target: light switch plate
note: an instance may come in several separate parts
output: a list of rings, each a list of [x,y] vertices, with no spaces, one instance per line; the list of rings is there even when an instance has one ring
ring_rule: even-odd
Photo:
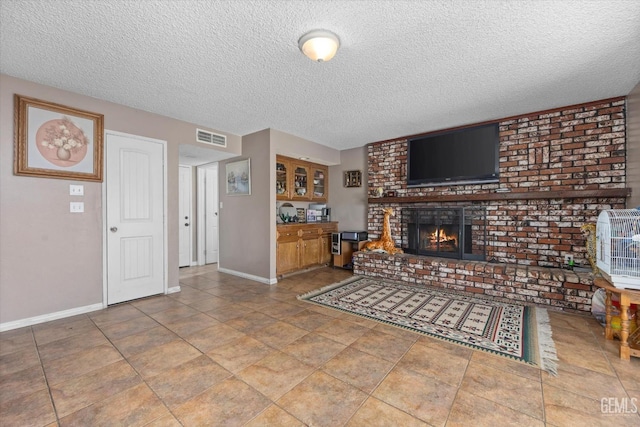
[[[84,203],[82,202],[70,202],[70,212],[73,213],[83,213],[84,211]]]
[[[71,184],[70,186],[70,190],[69,194],[75,196],[83,196],[84,194],[84,186],[82,185],[75,185]]]

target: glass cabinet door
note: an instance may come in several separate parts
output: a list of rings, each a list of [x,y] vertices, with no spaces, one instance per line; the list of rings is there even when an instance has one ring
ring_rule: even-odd
[[[288,173],[289,165],[286,161],[277,158],[276,165],[276,198],[284,200],[289,199]]]
[[[328,172],[326,168],[313,168],[313,191],[311,196],[315,200],[319,200],[326,201],[327,181],[327,172]]]
[[[276,155],[276,200],[314,201],[315,202],[326,203],[328,199],[329,186],[328,179],[328,167],[324,165],[304,161],[280,155]]]
[[[308,185],[309,181],[308,177],[309,175],[309,168],[303,165],[293,164],[293,176],[294,180],[293,185],[293,198],[297,199],[301,199],[308,200],[310,196],[309,193],[309,189]]]
[[[326,188],[327,178],[327,172],[323,169],[317,169],[317,168],[313,170],[313,194],[310,196],[315,199],[326,199],[327,187]]]

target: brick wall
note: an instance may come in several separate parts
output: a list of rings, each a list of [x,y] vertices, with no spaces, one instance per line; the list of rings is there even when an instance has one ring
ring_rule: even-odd
[[[549,267],[560,267],[566,254],[573,254],[576,264],[588,266],[585,255],[584,237],[580,231],[580,225],[596,221],[601,210],[625,208],[625,197],[525,199],[505,201],[501,200],[465,202],[465,195],[494,192],[499,188],[512,193],[537,191],[572,191],[625,188],[625,155],[626,149],[625,126],[625,98],[617,98],[500,120],[500,178],[498,183],[410,188],[406,186],[407,152],[407,137],[370,144],[368,148],[368,181],[370,194],[380,186],[386,191],[395,190],[397,197],[450,195],[460,196],[460,201],[441,203],[422,203],[429,206],[461,206],[475,204],[487,206],[488,224],[487,258],[502,263]],[[392,206],[398,214],[391,220],[392,234],[399,245],[400,227],[400,209],[407,205],[400,203],[368,204],[368,230],[372,239],[379,237],[382,227],[382,208]]]
[[[353,255],[354,274],[389,279],[419,286],[424,285],[440,287],[467,292],[481,293],[504,301],[545,305],[562,311],[589,312],[591,308],[592,290],[592,273],[571,271],[552,268],[525,266],[474,261],[453,260],[444,258],[426,257],[404,254],[394,255],[372,252],[358,252]]]

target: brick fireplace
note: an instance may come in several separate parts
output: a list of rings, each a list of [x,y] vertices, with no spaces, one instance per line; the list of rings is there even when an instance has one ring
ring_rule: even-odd
[[[401,212],[405,209],[426,208],[455,209],[472,206],[486,210],[486,261],[452,261],[438,257],[424,259],[415,255],[397,256],[387,268],[396,266],[407,274],[396,278],[411,282],[422,275],[424,284],[439,276],[436,284],[455,287],[456,281],[465,283],[456,288],[575,310],[589,310],[592,291],[589,273],[556,271],[563,266],[565,255],[572,255],[577,266],[588,266],[584,241],[580,228],[583,224],[597,221],[598,214],[605,209],[623,209],[629,192],[626,186],[626,143],[625,98],[621,97],[503,119],[499,123],[499,183],[409,188],[406,184],[407,158],[407,137],[373,143],[368,146],[368,189],[372,195],[378,187],[395,193],[393,197],[370,197],[368,209],[368,230],[370,238],[377,239],[382,231],[382,208],[393,207],[397,215],[391,219],[391,233],[399,247],[405,246]],[[381,264],[386,255],[360,253],[354,260],[356,273],[364,274]],[[505,270],[518,276],[503,278]],[[417,262],[422,268],[412,268]],[[424,279],[427,270],[430,279]],[[432,261],[438,266],[434,271]]]

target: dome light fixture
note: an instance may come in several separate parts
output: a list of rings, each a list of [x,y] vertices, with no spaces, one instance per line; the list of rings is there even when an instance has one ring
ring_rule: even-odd
[[[340,45],[340,41],[337,35],[329,31],[323,30],[313,30],[303,35],[298,42],[300,50],[308,57],[312,60],[318,62],[326,62],[333,58],[337,51]]]

